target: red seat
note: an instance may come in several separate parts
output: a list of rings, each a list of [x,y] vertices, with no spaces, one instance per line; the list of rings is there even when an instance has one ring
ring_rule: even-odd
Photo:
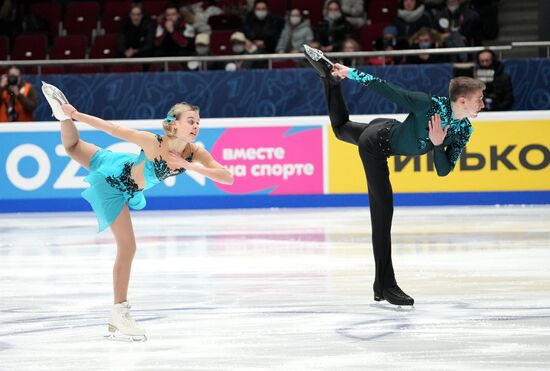
[[[143,71],[142,65],[140,64],[131,64],[125,65],[119,64],[117,65],[111,65],[109,68],[109,72],[114,73],[139,72]]]
[[[46,54],[48,42],[46,34],[31,34],[29,35],[20,35],[16,37],[11,55],[12,60],[29,60],[46,59]]]
[[[8,59],[9,51],[9,38],[6,36],[0,36],[0,60],[6,60]]]
[[[54,65],[56,66],[45,66],[41,68],[41,74],[63,74],[67,71],[66,70],[64,66]]]
[[[39,2],[35,2],[31,3],[30,7],[30,11],[32,15],[38,16],[47,20],[50,30],[49,34],[52,39],[59,34],[61,18],[61,7],[60,2],[56,1],[43,1]]]
[[[272,62],[272,68],[275,69],[295,68],[298,66],[294,60],[275,60],[273,61]]]
[[[215,31],[211,33],[210,42],[210,49],[213,55],[225,55],[232,54],[231,46],[230,37],[233,31]]]
[[[316,27],[322,19],[323,15],[323,7],[324,1],[299,0],[290,0],[290,4],[289,9],[292,9],[296,8],[302,11],[302,13],[308,17],[311,23],[312,27]]]
[[[395,18],[397,14],[398,5],[398,1],[394,0],[371,0],[368,7],[367,12],[367,16],[371,23],[391,23]]]
[[[99,11],[99,4],[96,2],[69,2],[63,21],[63,26],[67,33],[68,34],[81,34],[85,35],[93,40],[94,32],[97,28]]]
[[[219,15],[215,15],[208,18],[208,22],[212,30],[239,30],[242,26],[242,22],[241,17],[235,14],[221,14]]]
[[[287,0],[272,0],[268,2],[269,6],[269,12],[273,14],[282,17],[286,15],[287,9]]]
[[[155,19],[160,15],[164,13],[165,7],[168,3],[168,1],[164,0],[145,0],[143,3],[143,7],[145,14],[149,15],[151,19]]]
[[[244,6],[246,6],[246,0],[218,0],[216,5],[221,8],[224,12],[225,13],[237,12],[241,12]]]
[[[100,73],[104,72],[104,69],[102,65],[72,65],[67,68],[68,73],[77,74],[96,73]]]
[[[117,40],[118,36],[115,34],[108,34],[102,35],[96,37],[91,47],[89,57],[92,58],[115,58],[116,54],[117,46]]]
[[[128,1],[110,1],[105,3],[104,9],[101,18],[101,28],[105,30],[106,33],[116,33],[119,31],[122,21],[128,14],[130,9],[130,5]]]
[[[373,50],[373,46],[376,40],[382,36],[384,28],[389,24],[385,23],[376,23],[374,24],[364,25],[360,30],[360,34],[359,43],[361,47],[361,50],[368,51]]]
[[[165,67],[164,63],[155,63],[150,66],[148,71],[151,72],[161,72],[165,71]],[[180,63],[169,63],[168,66],[168,71],[179,71],[183,69]]]
[[[59,36],[54,39],[53,47],[50,52],[50,59],[81,59],[85,58],[87,45],[88,44],[86,36],[82,35],[70,35],[66,36]]]

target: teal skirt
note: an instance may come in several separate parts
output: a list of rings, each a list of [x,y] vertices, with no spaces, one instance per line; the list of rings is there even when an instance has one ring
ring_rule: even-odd
[[[127,153],[116,153],[105,149],[101,149],[93,155],[90,161],[90,168],[88,176],[84,179],[91,186],[81,193],[82,197],[89,202],[97,218],[99,226],[98,231],[99,233],[111,225],[116,219],[127,203],[132,209],[143,209],[147,203],[142,191],[130,193],[117,189],[108,182],[106,178],[116,179],[120,178],[125,165],[132,162],[132,165],[138,161],[138,156]]]

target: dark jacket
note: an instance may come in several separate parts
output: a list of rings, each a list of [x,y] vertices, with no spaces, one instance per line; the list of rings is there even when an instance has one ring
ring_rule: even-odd
[[[356,38],[356,33],[352,25],[343,17],[341,17],[331,23],[326,19],[321,22],[319,26],[315,31],[315,39],[319,41],[322,46],[327,46],[331,45],[334,47],[334,51],[341,51],[343,40],[348,37]]]
[[[243,27],[243,32],[248,40],[252,41],[257,40],[261,40],[264,42],[265,46],[264,50],[260,50],[260,53],[274,53],[283,25],[283,21],[281,18],[268,14],[266,18],[262,20],[258,19],[252,11],[246,17]]]
[[[152,56],[154,33],[154,29],[149,18],[144,17],[138,26],[135,27],[128,15],[123,21],[120,28],[118,39],[118,44],[117,51],[119,57],[123,57],[126,50],[130,48],[136,49],[139,51],[133,57],[147,57]]]
[[[484,78],[481,77],[481,71],[478,71],[478,78],[486,83],[486,88],[484,93],[485,111],[503,111],[512,109],[513,103],[514,101],[512,84],[510,76],[504,71],[504,65],[496,59],[494,52],[490,51],[493,55],[493,63],[489,70],[493,70],[494,73],[492,81],[488,81]],[[479,67],[479,52],[476,58]]]

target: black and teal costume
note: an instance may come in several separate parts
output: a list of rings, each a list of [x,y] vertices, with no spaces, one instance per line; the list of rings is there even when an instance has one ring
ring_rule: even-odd
[[[349,120],[349,114],[341,92],[340,84],[332,82],[325,78],[320,79],[324,85],[332,128],[338,139],[357,145],[367,179],[371,215],[372,235],[376,272],[374,287],[375,293],[382,293],[384,289],[392,288],[396,283],[391,257],[391,226],[393,214],[393,193],[390,181],[387,158],[392,155],[420,155],[434,150],[434,161],[438,175],[445,176],[453,169],[472,132],[472,126],[467,118],[454,120],[449,99],[444,97],[432,97],[424,93],[408,91],[371,75],[351,68],[347,76],[352,80],[357,81],[411,112],[402,123],[394,119],[380,118],[367,123],[357,123]],[[443,127],[450,126],[442,144],[434,147],[428,136],[428,124],[430,119],[437,112],[441,117]]]

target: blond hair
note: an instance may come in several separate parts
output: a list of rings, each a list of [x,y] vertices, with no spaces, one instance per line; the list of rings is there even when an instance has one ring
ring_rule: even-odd
[[[181,102],[174,105],[168,112],[165,118],[162,123],[163,129],[165,133],[168,137],[174,137],[176,134],[176,128],[174,124],[179,118],[182,113],[189,111],[194,111],[199,112],[199,106],[192,105],[186,102]]]
[[[451,101],[455,101],[462,96],[468,96],[480,90],[485,90],[485,83],[479,80],[470,77],[462,76],[451,79],[449,86],[449,97]]]

